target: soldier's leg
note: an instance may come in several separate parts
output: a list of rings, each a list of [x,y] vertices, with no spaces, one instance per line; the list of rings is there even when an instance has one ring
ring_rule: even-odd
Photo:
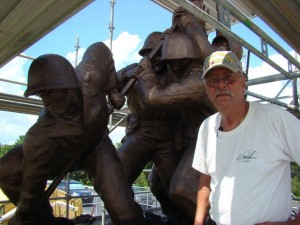
[[[193,220],[195,215],[196,207],[197,190],[200,173],[192,168],[192,163],[194,152],[195,143],[191,143],[189,147],[185,150],[177,167],[172,178],[169,195],[171,199],[176,205],[180,209]]]
[[[12,149],[0,159],[0,187],[1,189],[12,203],[17,206],[19,201],[20,195],[22,175],[22,171],[23,149],[21,145]],[[9,222],[9,224],[23,224],[21,225],[30,224],[36,224],[43,225],[54,224],[59,225],[74,224],[69,222],[65,219],[55,218],[51,217],[52,209],[48,201],[45,200],[41,205],[41,211],[47,214],[46,219],[45,217],[38,221],[32,222],[34,221],[18,221],[14,216]],[[38,216],[39,214],[37,211],[36,213]]]
[[[142,213],[135,203],[134,199],[121,163],[118,157],[117,152],[109,137],[107,137],[101,142],[87,159],[86,163],[86,169],[94,182],[94,187],[97,192],[101,197],[108,212],[114,224],[120,224],[128,222],[135,225],[143,224],[143,217]]]
[[[148,162],[152,160],[154,154],[153,151],[155,151],[153,144],[153,139],[147,135],[151,132],[151,128],[146,128],[144,127],[137,130],[133,133],[127,136],[125,142],[121,146],[118,151],[118,155],[121,161],[124,170],[128,179],[128,182],[131,187],[134,181],[138,178],[140,174],[143,170]]]
[[[10,150],[1,158],[0,159],[0,187],[4,193],[13,204],[17,205],[19,199],[20,191],[20,185],[22,177],[22,159],[23,155],[22,146],[20,145]]]
[[[183,153],[175,150],[175,144],[171,138],[170,141],[161,143],[159,145],[161,149],[157,152],[160,154],[156,154],[154,160],[155,166],[159,175],[161,182],[164,186],[164,188],[167,192],[173,206],[173,207],[169,209],[166,215],[167,216],[166,221],[167,224],[178,225],[193,225],[193,219],[188,218],[185,214],[181,208],[181,205],[178,205],[178,199],[176,202],[170,195],[171,184],[175,173],[178,169],[178,165],[180,161],[181,157]],[[190,182],[189,180],[186,182]]]
[[[160,181],[167,192],[169,191],[171,180],[175,170],[179,162],[182,152],[176,150],[174,139],[173,130],[171,126],[159,126],[161,127],[157,127],[153,128],[156,134],[156,141],[155,148],[156,146],[156,151],[153,157],[153,160],[155,167],[160,179]]]
[[[163,215],[167,215],[175,210],[175,208],[174,204],[170,199],[168,193],[165,189],[162,184],[159,176],[154,165],[153,166],[151,172],[148,178],[151,191],[156,198],[159,202],[162,210]]]
[[[49,205],[48,200],[44,198],[44,193],[48,176],[51,166],[52,162],[55,152],[47,136],[43,135],[31,135],[27,134],[24,141],[23,146],[22,174],[22,179],[20,185],[20,195],[17,204],[17,209],[15,214],[13,218],[10,222],[10,224],[18,225],[21,224],[39,224],[39,218],[48,215],[52,215],[52,210]],[[47,207],[43,206],[47,205]]]

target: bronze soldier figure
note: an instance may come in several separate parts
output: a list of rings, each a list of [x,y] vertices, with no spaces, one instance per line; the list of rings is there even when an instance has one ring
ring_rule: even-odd
[[[122,140],[122,143],[126,142],[127,137],[131,136],[128,138],[133,139],[137,138],[137,134],[134,132],[139,129],[139,121],[148,118],[155,118],[155,115],[151,115],[153,111],[149,111],[144,106],[141,114],[139,103],[135,103],[141,101],[140,97],[137,93],[137,83],[135,86],[129,91],[127,95],[129,108],[131,109],[133,113],[130,113],[127,121],[126,134]],[[154,165],[148,178],[149,184],[151,191],[155,196],[160,203],[162,214],[166,215],[174,211],[175,207],[169,198],[168,192],[162,184],[157,171]],[[147,57],[150,53],[155,50],[164,38],[164,33],[156,31],[148,35],[142,47],[139,51],[139,54],[144,57]],[[138,63],[134,63],[124,68],[117,72],[120,81],[124,86],[134,75],[136,78],[137,74]],[[152,68],[160,73],[165,72],[166,70],[165,66],[160,62],[161,52],[160,48],[159,51],[151,61]],[[123,145],[119,154],[128,154],[126,148],[130,148],[130,145],[126,147]],[[142,155],[144,151],[140,146],[135,146],[136,151],[140,151]],[[155,216],[147,212],[146,216],[148,220],[153,220],[149,217]],[[132,183],[136,177],[129,180],[129,184],[132,185]],[[177,133],[175,126],[173,131],[171,132],[175,135]],[[173,152],[175,156],[178,155],[178,151],[174,150]],[[173,136],[175,137],[171,137],[172,142],[177,137]],[[173,122],[176,127],[176,121]],[[167,78],[163,77],[162,76],[162,80]],[[153,131],[157,128],[153,127]],[[129,167],[125,164],[125,168]],[[140,119],[137,119],[137,114]],[[125,159],[123,164],[126,163]],[[151,127],[147,128],[150,129]],[[176,146],[176,139],[175,144]],[[122,161],[122,155],[121,158]]]
[[[181,117],[180,121],[181,125],[183,144],[180,162],[179,162],[173,175],[169,193],[171,199],[179,209],[189,216],[190,222],[193,221],[196,207],[197,179],[200,174],[194,170],[191,166],[192,159],[196,140],[198,127],[204,119],[215,111],[205,93],[203,81],[201,77],[201,62],[198,57],[195,46],[189,36],[182,32],[173,32],[168,35],[163,43],[161,60],[168,64],[168,75],[170,79],[168,83],[162,85],[157,82],[156,76],[150,68],[145,70],[140,74],[138,82],[140,93],[144,102],[150,107],[159,108],[166,110],[172,110],[180,112]]]
[[[34,60],[30,67],[28,77],[28,86],[24,96],[38,95],[43,101],[45,107],[37,121],[26,133],[23,145],[10,151],[0,159],[0,188],[17,207],[16,213],[10,222],[11,225],[37,225],[60,224],[74,224],[63,218],[54,218],[48,199],[43,198],[47,180],[57,176],[72,159],[78,158],[77,162],[71,170],[86,170],[94,183],[95,189],[102,198],[114,224],[144,224],[142,214],[135,204],[122,167],[114,147],[108,135],[107,125],[108,117],[108,108],[105,95],[109,94],[111,103],[117,108],[123,107],[124,99],[116,91],[116,74],[112,57],[108,48],[102,43],[97,43],[88,48],[81,63],[76,69],[76,74],[70,63],[64,58],[56,54],[43,55]]]
[[[158,108],[149,108],[148,105],[143,103],[138,89],[138,85],[134,84],[127,94],[127,105],[131,112],[126,129],[126,135],[122,141],[122,145],[119,149],[118,153],[127,174],[130,187],[136,179],[149,161],[153,161],[156,168],[155,173],[159,174],[160,181],[157,183],[158,176],[155,175],[150,181],[151,189],[161,204],[163,213],[166,214],[173,209],[174,205],[169,199],[167,194],[161,193],[167,193],[170,185],[171,178],[179,159],[180,152],[176,150],[175,134],[176,133],[178,113],[171,110],[166,110]],[[161,41],[163,37],[162,32],[153,32],[146,39],[143,46],[139,52],[141,56],[146,57]],[[151,69],[157,72],[157,78],[159,83],[163,84],[168,82],[168,76],[164,75],[166,69],[164,65],[159,61],[160,57],[160,52],[151,61]],[[130,78],[138,75],[136,71],[139,64],[132,64],[121,70],[117,73],[121,83],[125,83]]]

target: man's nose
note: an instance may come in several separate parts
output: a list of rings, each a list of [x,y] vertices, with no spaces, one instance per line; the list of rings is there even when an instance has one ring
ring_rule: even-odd
[[[223,77],[219,77],[216,82],[217,82],[217,87],[227,86],[227,83],[225,82]]]

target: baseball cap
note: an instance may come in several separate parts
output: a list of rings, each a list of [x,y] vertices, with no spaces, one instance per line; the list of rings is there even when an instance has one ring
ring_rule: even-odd
[[[224,67],[234,72],[238,72],[238,71],[242,72],[242,68],[241,64],[238,59],[234,52],[230,51],[215,51],[205,59],[203,69],[203,73],[202,77],[205,78],[205,77],[209,71],[210,71],[214,68],[219,67]]]

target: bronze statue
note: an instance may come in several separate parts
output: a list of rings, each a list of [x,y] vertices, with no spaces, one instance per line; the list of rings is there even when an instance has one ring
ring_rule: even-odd
[[[174,113],[175,118],[168,116],[168,123],[172,124],[173,136],[174,156],[180,155],[181,160],[177,162],[171,184],[167,186],[162,184],[164,178],[162,178],[158,167],[162,164],[168,163],[167,159],[159,162],[154,162],[154,166],[150,178],[150,186],[152,191],[161,203],[163,213],[167,215],[168,223],[192,223],[194,217],[196,206],[196,200],[197,184],[199,173],[192,169],[191,164],[197,135],[197,131],[201,123],[204,119],[215,111],[205,94],[203,82],[201,76],[203,59],[214,50],[208,41],[203,25],[191,14],[180,8],[174,12],[172,29],[165,34],[166,38],[163,45],[161,58],[148,60],[147,54],[141,54],[144,58],[139,65],[143,72],[139,75],[135,72],[137,64],[129,66],[117,73],[123,81],[125,77],[137,76],[139,80],[132,90],[128,93],[128,105],[133,115],[128,123],[126,131],[126,140],[120,148],[119,155],[125,169],[129,177],[130,186],[138,176],[144,167],[146,162],[152,158],[147,158],[147,152],[141,143],[143,136],[138,134],[143,128],[139,127],[140,121],[148,120],[152,121],[151,133],[155,128],[154,118],[164,113]],[[167,65],[167,70],[162,71],[155,69],[158,60],[161,65]],[[149,47],[149,34],[140,53],[144,52],[145,46]],[[158,139],[148,136],[150,142],[155,143]],[[150,50],[156,46],[152,44]],[[180,32],[174,32],[175,29]],[[147,131],[149,133],[150,125]],[[155,66],[152,62],[156,62]],[[155,146],[151,147],[155,150]],[[172,199],[170,202],[170,195]]]
[[[171,185],[166,186],[162,183],[164,178],[162,178],[158,167],[162,165],[168,165],[168,159],[166,159],[154,162],[154,167],[151,174],[150,181],[151,190],[161,203],[163,213],[167,215],[168,222],[180,224],[180,221],[188,220],[186,215],[188,215],[191,224],[194,218],[197,186],[197,182],[199,174],[191,167],[191,163],[198,129],[202,121],[215,110],[206,96],[204,90],[203,82],[201,77],[202,63],[195,45],[186,33],[170,31],[166,36],[163,45],[161,56],[155,60],[147,58],[147,54],[143,54],[146,48],[152,42],[151,51],[159,41],[151,42],[149,40],[153,33],[147,38],[140,52],[144,58],[139,65],[143,72],[139,75],[135,72],[137,68],[137,64],[131,65],[118,72],[118,75],[123,82],[126,77],[137,76],[139,81],[128,93],[128,105],[131,112],[131,117],[127,126],[125,140],[119,151],[119,155],[129,179],[130,186],[138,176],[144,167],[147,161],[151,160],[147,149],[143,144],[145,135],[148,139],[149,147],[161,154],[165,151],[150,143],[158,143],[158,136],[150,136],[150,132],[154,132],[162,138],[166,138],[165,134],[161,134],[157,132],[156,124],[165,130],[165,126],[161,123],[156,123],[155,118],[164,114],[175,115],[175,117],[168,116],[165,121],[170,124],[168,133],[174,135],[169,137],[172,141],[173,155],[177,157],[181,156],[181,162],[177,161]],[[157,65],[167,65],[167,70],[157,69]],[[171,193],[172,203],[169,199]],[[177,29],[181,29],[179,25]],[[149,124],[144,128],[145,124]]]
[[[13,149],[0,159],[0,188],[17,207],[16,213],[9,225],[74,224],[63,218],[54,218],[48,200],[44,197],[46,181],[57,176],[71,160],[79,159],[70,171],[85,169],[94,183],[95,189],[102,198],[114,224],[130,224],[137,225],[145,223],[142,213],[133,199],[130,187],[149,161],[153,161],[155,166],[152,171],[150,183],[152,190],[160,202],[164,213],[171,218],[175,215],[171,223],[182,224],[176,216],[180,211],[183,219],[188,218],[188,223],[192,223],[195,215],[197,186],[200,174],[191,167],[198,129],[204,119],[216,111],[207,98],[201,77],[204,58],[216,49],[231,49],[241,54],[241,47],[219,33],[211,45],[208,41],[203,22],[179,7],[173,14],[172,29],[164,33],[156,32],[150,34],[139,53],[144,57],[139,64],[133,64],[117,72],[120,81],[123,85],[132,79],[138,80],[126,94],[131,115],[126,130],[126,136],[117,155],[114,147],[108,135],[107,125],[109,112],[107,107],[106,94],[114,108],[120,109],[124,103],[124,98],[118,91],[116,73],[111,53],[103,43],[95,43],[88,48],[81,62],[75,70],[63,57],[53,54],[43,55],[34,60],[29,70],[28,87],[24,96],[37,95],[42,98],[45,108],[41,113],[37,122],[27,132],[23,146]],[[164,37],[162,51],[150,58],[152,50],[161,44]]]
[[[126,138],[130,138],[131,142],[125,141],[121,148],[119,154],[124,166],[129,172],[129,183],[132,184],[139,174],[139,172],[134,172],[132,168],[138,168],[142,169],[146,163],[136,159],[136,154],[147,154],[143,151],[140,139],[135,133],[139,128],[139,120],[145,120],[140,112],[153,112],[151,116],[146,119],[151,120],[162,112],[172,112],[177,114],[173,122],[173,126],[175,143],[174,154],[181,156],[181,160],[178,164],[173,176],[171,186],[167,187],[161,183],[161,178],[157,169],[158,163],[154,163],[154,167],[151,173],[150,180],[150,186],[152,191],[161,203],[163,213],[167,215],[170,223],[180,224],[181,222],[188,223],[192,223],[194,216],[196,204],[196,200],[197,182],[199,175],[191,166],[195,143],[197,134],[197,130],[204,119],[215,111],[215,110],[206,96],[204,90],[203,82],[201,76],[203,59],[214,50],[213,46],[209,43],[203,25],[191,14],[180,8],[174,12],[172,29],[165,34],[166,39],[163,43],[162,55],[160,60],[161,64],[167,65],[168,69],[162,73],[160,70],[156,70],[152,62],[157,62],[158,58],[155,60],[148,60],[146,55],[141,54],[144,58],[139,65],[144,71],[139,75],[135,72],[137,64],[129,66],[117,73],[121,78],[128,77],[137,76],[139,80],[138,87],[135,86],[129,93],[128,98],[128,105],[133,114],[139,116],[138,120],[134,115],[129,121],[126,131]],[[143,54],[145,46],[149,47],[149,39],[147,38],[140,52]],[[124,156],[133,161],[136,160],[135,164],[129,162]],[[154,138],[149,136],[150,140],[156,142]],[[152,44],[150,50],[156,46]],[[172,198],[172,202],[169,200],[170,194]],[[180,31],[174,34],[174,30]],[[162,161],[161,165],[168,161]],[[131,174],[136,174],[133,178]],[[186,216],[188,214],[189,222]],[[130,145],[129,142],[135,143]],[[176,204],[177,208],[173,205]]]
[[[183,211],[193,221],[194,218],[197,187],[197,180],[200,174],[193,169],[191,165],[197,134],[198,129],[201,123],[206,117],[214,112],[214,108],[209,101],[205,94],[203,81],[201,77],[201,61],[198,57],[194,44],[187,34],[180,32],[172,32],[166,38],[163,44],[161,60],[168,65],[168,72],[169,82],[162,85],[158,82],[155,74],[151,68],[145,69],[139,77],[138,83],[141,96],[146,105],[150,107],[176,111],[180,113],[180,118],[183,143],[181,151],[181,158],[173,175],[169,193],[171,199],[179,209]]]
[[[136,82],[127,94],[127,105],[131,112],[126,129],[126,135],[122,141],[122,145],[119,149],[118,153],[128,177],[130,187],[136,179],[149,161],[153,161],[160,180],[159,185],[154,187],[156,177],[150,181],[152,189],[161,204],[163,213],[167,214],[174,207],[172,203],[165,194],[162,195],[158,192],[168,192],[172,175],[178,162],[180,153],[176,148],[175,133],[176,135],[177,123],[179,114],[171,110],[166,110],[158,108],[148,107],[148,105],[143,103],[138,89],[138,85]],[[144,57],[148,56],[150,52],[158,46],[162,40],[163,36],[162,32],[153,32],[146,39],[142,48],[138,53]],[[169,78],[163,73],[166,73],[166,67],[159,60],[160,56],[160,52],[151,59],[151,69],[157,73],[158,82],[162,84],[167,83]],[[130,79],[137,76],[141,68],[136,64],[132,64],[121,70],[117,73],[120,80],[123,85]]]
[[[85,169],[93,181],[95,189],[104,202],[114,224],[134,224],[138,225],[144,223],[142,213],[135,203],[124,172],[114,147],[108,135],[107,123],[108,119],[108,108],[106,100],[106,94],[110,96],[110,101],[116,108],[120,108],[124,103],[124,98],[116,91],[116,73],[110,50],[102,42],[91,45],[87,50],[82,61],[76,69],[76,74],[70,63],[63,57],[53,54],[43,55],[34,60],[30,67],[28,77],[28,86],[24,96],[38,95],[43,101],[45,107],[37,121],[26,133],[23,145],[10,151],[0,159],[0,187],[7,196],[17,207],[16,212],[9,225],[37,225],[60,224],[74,224],[64,218],[54,218],[48,199],[44,198],[45,189],[47,180],[56,177],[72,159],[77,158],[77,163],[70,169],[72,171]]]
[[[169,82],[163,85],[158,82],[155,74],[150,67],[140,74],[138,82],[140,93],[143,97],[144,104],[149,107],[158,108],[162,108],[166,110],[175,110],[180,112],[183,135],[183,146],[181,159],[172,178],[169,194],[171,199],[179,209],[183,211],[190,219],[190,224],[194,220],[196,205],[196,199],[198,183],[198,179],[201,174],[195,171],[191,166],[199,127],[204,119],[216,111],[206,95],[203,80],[201,77],[203,62],[206,56],[217,49],[224,48],[224,50],[231,48],[241,56],[242,50],[241,46],[218,33],[213,44],[208,42],[203,22],[199,21],[195,16],[179,7],[173,14],[173,27],[175,23],[177,27],[176,32],[170,33],[166,38],[163,44],[161,60],[168,65]],[[227,46],[224,42],[217,46],[216,42],[222,38],[227,41]]]

